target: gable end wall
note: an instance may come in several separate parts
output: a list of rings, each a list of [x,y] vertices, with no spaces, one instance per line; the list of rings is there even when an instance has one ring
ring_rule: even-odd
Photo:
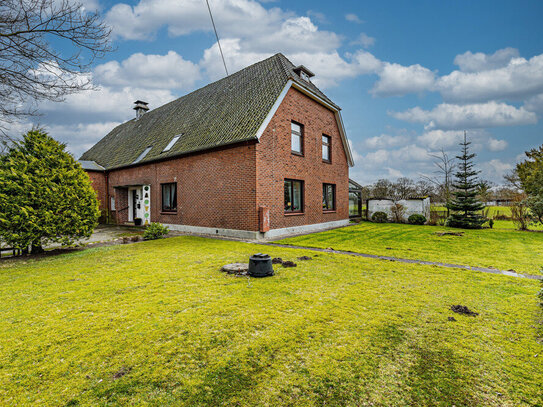
[[[270,211],[270,228],[274,229],[322,223],[348,219],[348,163],[335,115],[332,111],[292,87],[286,95],[256,146],[256,163],[257,205],[268,207]],[[284,208],[284,178],[304,180],[304,203],[305,209],[303,214],[285,215]],[[304,124],[304,157],[291,154],[291,130],[290,125],[292,120]],[[336,185],[336,212],[322,212],[322,183],[331,183]],[[322,134],[332,137],[332,164],[322,162]]]

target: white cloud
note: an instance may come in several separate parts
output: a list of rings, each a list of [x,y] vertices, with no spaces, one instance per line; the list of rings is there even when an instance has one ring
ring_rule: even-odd
[[[402,135],[394,136],[383,134],[382,135],[369,138],[365,140],[365,145],[369,148],[374,149],[390,147],[397,147],[405,144],[409,141],[409,137]]]
[[[376,96],[399,96],[411,93],[421,92],[432,89],[435,79],[435,73],[424,67],[418,64],[409,66],[404,66],[394,63],[385,63],[383,68],[379,75],[379,79],[370,92]]]
[[[507,66],[512,59],[519,57],[519,53],[517,49],[508,47],[503,49],[498,50],[493,54],[485,54],[480,52],[474,53],[468,51],[455,57],[454,62],[463,72],[477,72],[501,68]]]
[[[525,102],[524,106],[527,110],[539,113],[543,113],[543,93],[538,95],[530,98]]]
[[[363,22],[356,14],[352,13],[349,13],[345,15],[345,19],[350,22],[353,22],[359,24],[363,23]]]
[[[508,144],[506,140],[501,140],[495,139],[491,137],[491,138],[488,139],[488,149],[493,152],[496,152],[505,150],[508,146]]]
[[[481,102],[491,100],[522,100],[526,98],[543,92],[543,54],[527,60],[523,58],[512,58],[507,65],[499,68],[475,72],[469,72],[455,71],[437,80],[436,88],[446,101],[465,102]]]
[[[437,129],[439,130],[435,130],[425,131],[421,136],[417,137],[417,141],[428,148],[436,150],[441,149],[447,149],[454,146],[458,145],[463,138],[463,131],[457,130],[446,130],[448,131]]]
[[[524,107],[517,108],[503,103],[490,102],[482,104],[457,105],[444,103],[436,106],[433,110],[429,111],[416,107],[403,112],[390,112],[390,114],[397,119],[418,123],[424,123],[427,129],[442,129],[447,130],[473,128],[478,128],[533,124],[537,123],[537,117],[535,113],[527,111]]]
[[[137,53],[132,55],[128,58],[121,62],[113,61],[97,66],[94,71],[95,78],[100,83],[107,86],[127,86],[144,87],[156,89],[188,89],[194,86],[195,82],[201,78],[198,65],[184,59],[174,51],[170,51],[165,55],[157,55]]]
[[[374,45],[376,40],[374,37],[369,36],[365,33],[361,33],[356,40],[352,41],[351,44],[354,45],[360,45],[365,48],[368,48]]]
[[[498,183],[503,182],[503,177],[510,171],[515,167],[512,163],[504,162],[498,159],[493,159],[487,162],[483,162],[480,166],[482,170],[482,178],[491,180]]]
[[[114,35],[127,39],[136,40],[151,39],[161,27],[166,26],[171,36],[177,36],[186,35],[196,31],[202,31],[207,32],[212,30],[207,7],[199,0],[141,0],[134,6],[123,3],[113,6],[106,15],[107,22],[114,28]],[[271,27],[280,25],[283,20],[290,15],[277,8],[266,9],[256,1],[248,0],[218,0],[211,3],[213,14],[222,16],[217,23],[217,27],[224,38],[231,37],[248,36],[252,33],[256,36],[260,36],[265,32],[272,33]]]

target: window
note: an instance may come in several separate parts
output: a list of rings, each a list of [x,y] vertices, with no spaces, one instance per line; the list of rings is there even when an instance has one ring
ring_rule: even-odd
[[[110,209],[111,211],[115,211],[116,210],[115,207],[115,197],[111,196],[113,197],[110,197]]]
[[[322,138],[322,160],[329,163],[331,162],[331,137],[329,136],[323,135]]]
[[[335,185],[333,184],[323,184],[323,210],[326,211],[331,211],[335,210]]]
[[[177,209],[177,202],[176,183],[167,183],[165,184],[161,184],[162,190],[162,212],[175,212]]]
[[[170,150],[173,146],[179,139],[182,134],[178,134],[180,135],[176,135],[168,144],[164,149],[162,152],[166,152]]]
[[[143,159],[149,152],[152,148],[152,146],[148,146],[138,157],[133,163],[133,164],[137,163]]]
[[[300,124],[291,121],[291,150],[293,154],[303,155],[303,126]]]
[[[304,71],[300,71],[300,75],[301,79],[302,79],[308,82],[310,81],[310,78],[308,74]]]
[[[304,184],[303,181],[285,179],[284,184],[284,209],[286,213],[303,213],[303,188]]]

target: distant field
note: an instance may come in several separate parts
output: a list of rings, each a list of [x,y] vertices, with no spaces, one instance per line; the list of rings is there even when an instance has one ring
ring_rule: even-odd
[[[516,231],[511,221],[496,221],[495,229],[469,230],[462,230],[436,226],[419,226],[404,224],[382,224],[363,222],[357,225],[339,229],[281,240],[282,243],[313,247],[328,248],[380,255],[394,256],[404,258],[443,262],[485,267],[491,267],[535,274],[543,267],[543,232]],[[440,236],[435,233],[445,231],[464,232],[463,236]]]

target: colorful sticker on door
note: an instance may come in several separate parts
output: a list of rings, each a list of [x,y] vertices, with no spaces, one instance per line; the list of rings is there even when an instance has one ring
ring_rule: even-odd
[[[150,195],[150,185],[144,185],[143,188],[144,194],[143,194],[146,199],[145,198],[144,203],[143,224],[145,225],[149,225],[150,223],[150,213],[151,215],[150,208],[150,200],[148,199]]]

